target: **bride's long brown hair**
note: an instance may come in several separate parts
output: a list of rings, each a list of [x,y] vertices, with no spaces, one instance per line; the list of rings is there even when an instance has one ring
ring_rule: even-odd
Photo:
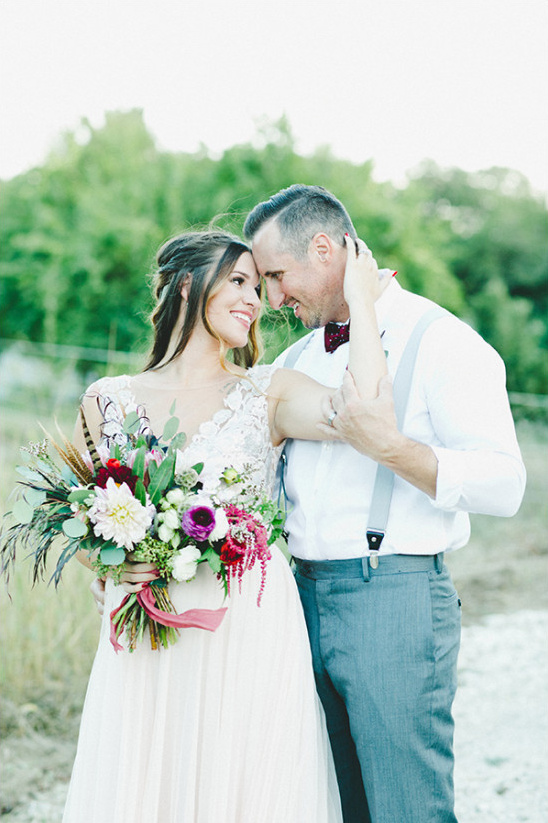
[[[157,267],[154,275],[153,288],[157,303],[150,317],[154,330],[154,340],[145,371],[153,369],[163,363],[176,325],[180,315],[182,298],[181,289],[190,274],[190,286],[182,330],[175,348],[167,363],[184,351],[199,318],[210,335],[219,341],[221,364],[225,367],[225,358],[229,351],[225,343],[212,328],[207,317],[208,303],[218,292],[233,270],[239,257],[246,252],[252,253],[250,248],[237,237],[225,231],[209,231],[184,233],[169,240],[161,247],[157,255]],[[258,317],[251,325],[246,347],[230,349],[235,364],[247,368],[255,364],[261,355]]]

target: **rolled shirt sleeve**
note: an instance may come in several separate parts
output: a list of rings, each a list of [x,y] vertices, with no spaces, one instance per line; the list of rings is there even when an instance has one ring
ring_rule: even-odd
[[[497,352],[469,327],[450,317],[434,329],[427,342],[425,382],[429,411],[437,443],[430,444],[438,460],[437,490],[433,505],[438,509],[502,516],[513,516],[520,506],[525,488],[526,474],[517,440],[506,389],[504,364]],[[447,345],[448,333],[452,344]]]
[[[484,450],[472,451],[456,451],[439,447],[432,447],[438,462],[437,489],[433,506],[448,511],[463,511],[498,516],[511,517],[518,511],[523,497],[526,477],[524,466],[520,459],[509,454]]]

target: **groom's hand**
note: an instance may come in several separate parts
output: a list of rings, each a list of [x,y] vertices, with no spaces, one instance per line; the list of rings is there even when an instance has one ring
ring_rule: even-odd
[[[392,378],[386,374],[379,383],[378,396],[372,400],[361,400],[351,375],[347,371],[342,385],[332,397],[324,401],[323,412],[327,422],[318,425],[325,439],[344,441],[366,456],[387,467],[432,498],[436,498],[438,460],[431,447],[406,437],[398,430],[393,399]]]
[[[373,460],[383,463],[388,462],[390,453],[397,449],[403,435],[398,431],[394,407],[392,385],[392,378],[386,374],[379,383],[379,392],[377,397],[371,400],[362,400],[358,393],[353,379],[349,372],[346,372],[342,385],[331,399],[331,407],[328,399],[323,410],[327,421],[331,419],[331,424],[319,424],[325,439],[342,440]]]

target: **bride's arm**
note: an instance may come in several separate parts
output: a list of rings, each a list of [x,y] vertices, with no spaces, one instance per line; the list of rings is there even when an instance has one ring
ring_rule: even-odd
[[[379,279],[378,266],[362,240],[358,242],[358,255],[353,241],[347,236],[347,260],[344,285],[345,299],[349,306],[351,321],[350,325],[349,368],[361,399],[371,399],[377,396],[379,381],[386,373],[386,361],[379,334],[374,305],[387,283],[387,278]],[[336,391],[320,384],[298,371],[281,369],[274,374],[269,391],[269,414],[272,442],[277,445],[288,437],[311,440],[318,440],[333,436],[333,430],[325,429],[331,407],[331,398]]]
[[[383,350],[375,312],[375,302],[387,286],[392,277],[388,276],[380,278],[377,264],[370,251],[362,240],[356,240],[357,251],[353,240],[346,234],[347,256],[344,284],[344,295],[350,311],[349,358],[348,369],[354,380],[360,399],[367,400],[377,397],[381,378],[387,374],[386,357]]]

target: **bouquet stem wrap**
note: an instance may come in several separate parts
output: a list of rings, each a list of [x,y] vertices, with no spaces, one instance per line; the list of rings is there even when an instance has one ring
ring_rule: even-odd
[[[110,642],[117,653],[124,648],[117,640],[128,624],[135,625],[135,613],[142,610],[146,615],[151,623],[150,628],[151,648],[157,648],[158,641],[167,646],[169,639],[166,634],[160,630],[158,624],[169,629],[192,628],[197,628],[213,632],[219,627],[227,610],[226,606],[215,610],[207,609],[191,609],[179,614],[157,607],[158,586],[149,584],[136,594],[127,594],[120,605],[110,612]],[[130,650],[134,649],[138,637],[135,632],[129,631]],[[162,591],[162,605],[171,605],[171,602]],[[140,620],[143,629],[139,633],[139,637],[145,628]]]

